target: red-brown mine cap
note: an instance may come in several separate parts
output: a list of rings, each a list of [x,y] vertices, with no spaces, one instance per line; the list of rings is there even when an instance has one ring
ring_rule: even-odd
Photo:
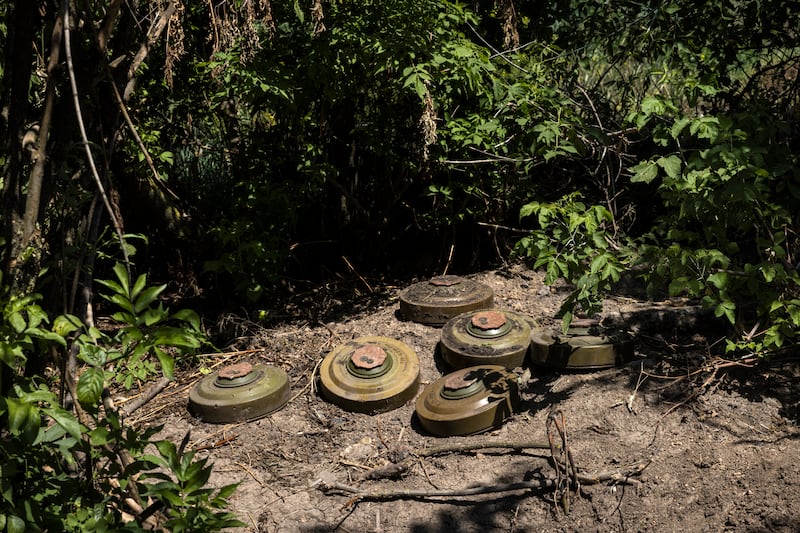
[[[233,379],[247,375],[253,370],[253,366],[250,363],[244,362],[223,367],[219,372],[219,377],[225,379]]]
[[[444,275],[440,276],[434,277],[429,280],[429,283],[435,286],[440,286],[444,287],[451,286],[458,284],[462,282],[462,278],[458,276],[450,275]]]
[[[506,317],[502,312],[496,311],[481,311],[473,315],[471,319],[471,323],[473,327],[483,330],[497,329],[503,326],[506,322]]]
[[[369,370],[380,366],[384,363],[387,356],[386,352],[379,345],[364,345],[355,350],[351,356],[352,363],[358,368]]]
[[[446,378],[443,384],[443,388],[449,390],[454,391],[466,388],[476,383],[478,379],[475,377],[466,377],[471,374],[468,372],[459,372],[453,374]]]

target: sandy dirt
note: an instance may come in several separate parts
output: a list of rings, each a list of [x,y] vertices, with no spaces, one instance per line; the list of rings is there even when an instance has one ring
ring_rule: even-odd
[[[374,287],[363,280],[360,297],[345,300],[322,287],[295,306],[295,319],[280,327],[265,330],[240,318],[227,317],[220,322],[221,335],[229,340],[224,354],[212,354],[180,372],[175,383],[131,417],[134,425],[165,425],[159,436],[179,442],[190,431],[189,448],[214,462],[213,486],[241,483],[229,502],[246,526],[239,531],[278,532],[400,532],[697,531],[800,532],[800,413],[800,366],[795,359],[754,368],[728,365],[715,357],[721,336],[715,321],[682,302],[649,303],[622,293],[606,300],[603,318],[620,323],[635,333],[636,358],[627,365],[591,372],[556,371],[529,365],[519,369],[521,403],[519,410],[500,427],[479,435],[443,438],[426,435],[414,418],[414,401],[377,416],[348,412],[322,399],[316,381],[319,362],[338,344],[367,334],[392,337],[414,349],[420,361],[421,390],[448,371],[435,353],[442,329],[402,320],[398,312],[398,286]],[[279,411],[255,421],[224,425],[203,423],[187,412],[188,393],[203,373],[237,362],[266,363],[280,366],[290,375],[291,401]],[[552,487],[557,475],[549,449],[490,448],[417,457],[414,452],[444,445],[547,442],[547,417],[554,412],[563,414],[568,445],[578,471],[584,474],[620,473],[635,465],[648,464],[631,482],[582,483],[579,493],[569,492],[569,513]],[[540,327],[556,326],[555,314],[567,291],[542,285],[541,275],[520,265],[467,276],[493,287],[496,307],[529,315]],[[506,492],[460,496],[436,496],[442,491],[481,487],[503,487],[526,482],[529,488]],[[400,464],[400,476],[372,480],[373,468]],[[359,495],[326,489],[339,484],[360,491]],[[369,499],[380,492],[385,498]]]

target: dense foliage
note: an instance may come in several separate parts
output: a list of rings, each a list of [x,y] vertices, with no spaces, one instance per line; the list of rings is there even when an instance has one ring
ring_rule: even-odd
[[[63,2],[18,0],[0,5],[3,200],[0,353],[1,479],[0,531],[112,529],[136,510],[124,502],[147,495],[163,505],[160,516],[173,528],[213,530],[234,523],[222,510],[231,488],[213,494],[203,488],[211,467],[168,442],[147,449],[152,434],[125,427],[112,406],[102,404],[108,387],[130,388],[172,369],[206,342],[195,311],[170,312],[163,303],[166,291],[205,312],[234,308],[267,313],[284,295],[354,270],[395,277],[464,270],[518,257],[545,271],[548,283],[565,278],[574,288],[561,309],[565,318],[599,311],[603,295],[627,273],[644,281],[652,297],[683,296],[702,303],[731,325],[727,350],[767,356],[795,343],[800,322],[798,141],[800,18],[794,2],[779,0],[723,2],[560,2],[412,0],[304,1],[232,0],[210,3],[169,0]],[[93,323],[97,315],[110,317],[108,328]],[[87,494],[67,503],[62,494]]]

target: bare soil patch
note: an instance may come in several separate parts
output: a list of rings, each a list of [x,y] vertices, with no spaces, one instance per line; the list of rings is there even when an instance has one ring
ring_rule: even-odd
[[[313,380],[318,362],[337,344],[365,334],[397,338],[414,349],[420,358],[422,387],[448,371],[434,354],[442,330],[399,319],[397,293],[402,286],[374,290],[352,304],[333,302],[338,316],[312,316],[313,308],[298,308],[298,321],[266,331],[239,319],[229,319],[230,352],[202,359],[205,370],[241,361],[279,365],[290,374],[293,399],[282,409],[266,418],[246,423],[214,426],[195,419],[186,411],[189,390],[201,376],[200,367],[184,370],[173,384],[131,418],[137,425],[165,425],[159,436],[179,442],[190,430],[190,448],[214,462],[213,485],[240,482],[230,506],[248,526],[240,531],[279,532],[345,532],[712,531],[787,532],[800,530],[800,450],[798,365],[796,359],[753,367],[733,366],[716,359],[714,322],[682,302],[649,303],[627,296],[610,297],[605,306],[607,320],[620,320],[636,332],[636,360],[622,367],[592,372],[559,372],[534,366],[522,369],[522,409],[499,428],[477,436],[442,438],[426,435],[413,418],[414,401],[394,411],[372,416],[347,412],[323,400]],[[564,414],[570,450],[578,469],[585,473],[619,471],[642,462],[650,463],[633,485],[611,481],[582,486],[579,494],[572,494],[568,514],[547,488],[453,497],[415,496],[374,501],[320,489],[336,482],[368,493],[392,491],[431,492],[555,479],[549,450],[492,448],[416,458],[395,478],[365,479],[372,468],[395,464],[411,451],[452,444],[546,441],[547,417],[555,408]],[[519,266],[468,276],[494,288],[496,307],[527,314],[543,326],[556,325],[555,313],[567,292],[543,286],[540,274]],[[322,291],[314,299],[333,298]]]

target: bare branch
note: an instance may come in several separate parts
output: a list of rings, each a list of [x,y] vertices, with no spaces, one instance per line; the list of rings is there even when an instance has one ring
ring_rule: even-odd
[[[71,52],[70,37],[69,1],[65,0],[63,11],[64,38],[66,58],[76,117],[82,141],[86,154],[88,164],[106,209],[114,226],[115,230],[120,241],[121,250],[127,267],[129,268],[130,264],[121,223],[116,216],[110,202],[97,169],[86,132],[82,114]]]

